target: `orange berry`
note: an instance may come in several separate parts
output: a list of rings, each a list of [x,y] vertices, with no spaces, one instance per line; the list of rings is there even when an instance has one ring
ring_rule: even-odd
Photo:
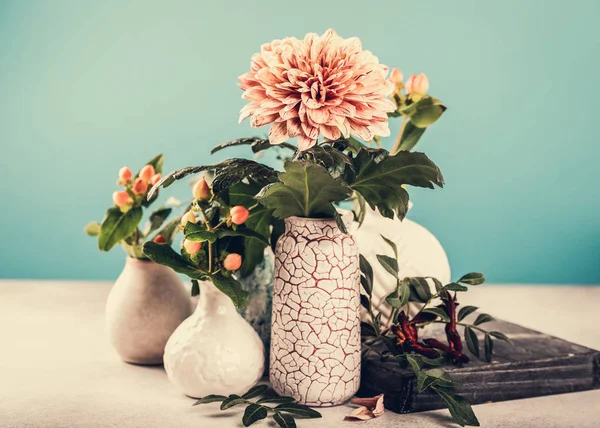
[[[231,271],[235,271],[239,269],[241,267],[242,263],[242,256],[236,253],[232,253],[227,256],[223,262],[223,267],[228,270]]]
[[[248,209],[243,206],[238,205],[231,208],[230,213],[232,223],[239,225],[243,224],[248,218],[250,213]]]

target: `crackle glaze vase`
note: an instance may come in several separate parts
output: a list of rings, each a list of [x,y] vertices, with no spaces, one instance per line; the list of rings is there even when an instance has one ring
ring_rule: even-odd
[[[264,370],[264,349],[262,341],[251,325],[242,318],[229,298],[215,287],[212,283],[207,281],[202,283],[197,307],[193,314],[178,327],[167,342],[164,354],[164,366],[170,381],[189,397],[200,398],[210,394],[243,394],[259,380]]]
[[[148,365],[161,364],[166,343],[173,332],[186,318],[192,314],[193,308],[189,293],[176,273],[168,267],[150,261],[136,259],[128,257],[123,270],[111,289],[106,305],[105,316],[109,339],[121,358],[128,363]]]
[[[330,406],[340,404],[354,396],[360,384],[360,361],[359,282],[360,276],[357,246],[352,235],[342,233],[333,219],[318,219],[292,217],[285,219],[286,229],[276,244],[271,341],[270,380],[276,392],[281,395],[294,397],[299,403],[312,406]],[[347,211],[343,216],[343,221],[349,227],[353,215]]]

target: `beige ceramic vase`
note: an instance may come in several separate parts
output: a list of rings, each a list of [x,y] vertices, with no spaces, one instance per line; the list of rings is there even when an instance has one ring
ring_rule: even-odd
[[[162,364],[165,344],[173,332],[192,312],[192,304],[189,293],[176,273],[169,268],[152,262],[128,257],[122,272],[111,289],[106,306],[106,323],[110,340],[120,357],[128,363],[148,365]]]
[[[312,406],[328,406],[340,404],[352,398],[358,389],[360,382],[360,356],[359,283],[360,276],[358,250],[352,235],[341,233],[334,219],[318,219],[291,217],[285,220],[286,230],[276,244],[271,341],[270,380],[276,392],[282,395],[294,397],[299,403]],[[353,215],[347,212],[344,216],[344,221],[349,228]]]

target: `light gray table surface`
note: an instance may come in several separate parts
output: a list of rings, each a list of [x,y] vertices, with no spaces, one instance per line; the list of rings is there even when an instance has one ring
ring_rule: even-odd
[[[194,400],[184,396],[170,384],[162,367],[141,367],[122,363],[108,343],[104,327],[103,308],[111,284],[97,282],[37,281],[1,280],[0,285],[0,428],[111,428],[188,428],[241,427],[241,409],[220,412],[217,404],[192,407]],[[596,349],[600,349],[600,287],[533,286],[523,285],[483,285],[461,295],[462,304],[475,304],[495,316]],[[600,427],[600,390],[478,405],[474,409],[483,427]],[[350,405],[321,409],[324,418],[298,421],[299,428],[327,428],[359,426],[372,428],[403,427],[441,427],[452,426],[447,410],[401,415],[388,411],[380,418],[365,422],[342,422],[343,417],[352,410]],[[273,425],[263,421],[252,426],[268,427]]]

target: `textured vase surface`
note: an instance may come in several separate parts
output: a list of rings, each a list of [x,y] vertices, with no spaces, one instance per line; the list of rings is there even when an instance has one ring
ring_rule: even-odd
[[[200,296],[197,307],[192,316],[185,320],[175,331],[165,347],[164,362],[165,369],[171,382],[187,395],[194,398],[200,398],[210,394],[228,395],[233,394],[241,395],[253,386],[261,377],[264,369],[264,349],[261,339],[251,325],[242,318],[229,298],[220,291],[210,282],[202,282],[200,289]]]
[[[192,304],[189,293],[175,272],[171,269],[153,262],[135,259],[128,257],[123,270],[111,289],[106,306],[106,321],[109,338],[120,357],[126,362],[138,364],[162,364],[165,344],[173,332],[192,312]]]
[[[342,233],[333,219],[315,219],[293,217],[286,219],[286,231],[277,242],[275,254],[275,276],[273,288],[273,307],[271,341],[270,381],[278,394],[293,397],[302,404],[313,406],[328,406],[340,404],[351,398],[357,392],[360,382],[360,359],[359,280],[360,276],[357,246],[352,235]],[[351,213],[345,213],[344,222],[349,226],[352,218]]]
[[[383,240],[382,235],[394,242],[397,246],[400,277],[433,277],[438,279],[444,284],[450,283],[451,277],[450,266],[445,252],[442,246],[435,236],[426,228],[407,218],[403,220],[384,218],[378,211],[368,210],[364,222],[359,229],[357,223],[353,224],[352,230],[357,242],[360,253],[367,258],[373,268],[374,274],[374,281],[372,293],[372,304],[381,310],[383,323],[387,322],[391,311],[390,307],[384,304],[386,296],[396,289],[396,279],[392,276],[381,266],[376,257],[377,254],[384,254],[393,255],[392,250],[387,243]],[[368,317],[365,310],[363,316]]]

